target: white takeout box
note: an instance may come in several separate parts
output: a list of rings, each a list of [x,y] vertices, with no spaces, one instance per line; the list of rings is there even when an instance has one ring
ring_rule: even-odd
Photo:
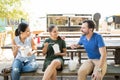
[[[54,53],[60,53],[60,49],[58,44],[55,44],[51,47],[53,47]]]
[[[33,50],[28,46],[25,47],[23,46],[20,47],[21,55],[23,57],[27,57],[27,54]]]

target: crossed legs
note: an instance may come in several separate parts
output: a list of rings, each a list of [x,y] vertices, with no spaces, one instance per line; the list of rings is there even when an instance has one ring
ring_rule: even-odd
[[[45,71],[44,75],[42,80],[56,80],[57,70],[57,69],[61,68],[61,62],[58,60],[53,60],[50,65],[49,65]]]

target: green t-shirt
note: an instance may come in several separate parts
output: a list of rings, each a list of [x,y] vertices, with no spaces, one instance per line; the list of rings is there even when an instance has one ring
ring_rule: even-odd
[[[58,44],[60,49],[60,53],[63,53],[63,49],[66,48],[66,44],[64,40],[60,39],[56,40],[51,40],[53,39],[50,38],[46,39],[44,43],[45,43],[48,42],[49,43],[47,51],[45,60],[44,65],[43,69],[44,67],[46,69],[49,64],[50,64],[52,60],[57,59],[59,59],[63,61],[64,63],[63,57],[62,56],[58,56],[54,55],[54,50],[52,46],[55,44]],[[44,47],[44,44],[43,45],[42,47]]]
[[[45,43],[48,42],[49,43],[46,55],[46,59],[53,59],[61,57],[62,56],[56,56],[54,55],[54,51],[52,46],[55,44],[58,44],[60,49],[60,53],[63,53],[63,48],[66,48],[66,44],[64,40],[60,39],[56,40],[51,40],[53,39],[50,38],[46,39],[44,43]],[[43,48],[44,46],[44,45],[43,43]]]

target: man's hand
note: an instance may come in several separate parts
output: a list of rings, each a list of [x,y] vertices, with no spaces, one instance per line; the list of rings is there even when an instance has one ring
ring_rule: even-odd
[[[92,80],[101,80],[102,78],[102,73],[98,71],[97,71],[93,73],[92,76]]]
[[[76,44],[72,44],[74,45],[69,46],[73,49],[77,48],[78,45]]]

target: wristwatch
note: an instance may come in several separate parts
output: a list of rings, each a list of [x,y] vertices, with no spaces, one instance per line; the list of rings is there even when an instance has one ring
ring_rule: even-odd
[[[98,72],[102,72],[102,69],[100,68],[97,69]]]

